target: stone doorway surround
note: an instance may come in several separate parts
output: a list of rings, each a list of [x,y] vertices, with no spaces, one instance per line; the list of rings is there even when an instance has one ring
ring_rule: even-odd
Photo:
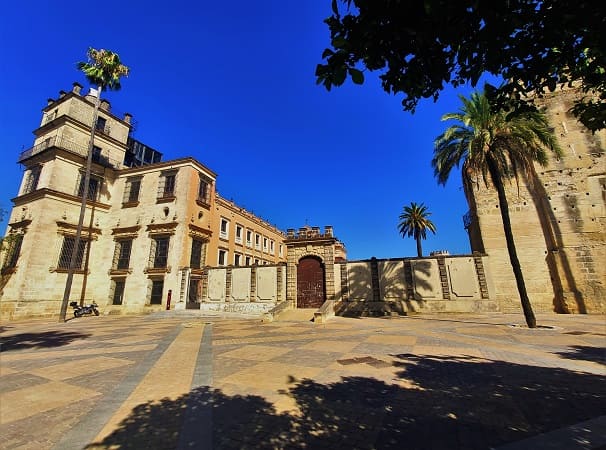
[[[287,247],[287,300],[293,308],[298,308],[298,303],[297,299],[298,291],[298,267],[301,261],[307,261],[314,258],[322,263],[324,272],[324,300],[334,300],[335,296],[334,262],[335,260],[335,247],[341,243],[334,237],[332,226],[324,226],[324,233],[321,233],[320,227],[303,226],[297,232],[293,229],[288,229],[285,243]]]

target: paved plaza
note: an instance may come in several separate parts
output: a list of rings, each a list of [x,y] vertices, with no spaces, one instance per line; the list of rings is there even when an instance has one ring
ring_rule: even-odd
[[[255,449],[259,448],[394,449],[606,449],[606,317],[585,315],[538,315],[540,329],[525,329],[522,315],[496,314],[473,315],[467,314],[354,319],[338,317],[321,326],[293,314],[271,324],[255,319],[198,316],[167,311],[161,314],[131,317],[104,316],[76,319],[63,323],[47,320],[3,323],[0,381],[0,449]]]

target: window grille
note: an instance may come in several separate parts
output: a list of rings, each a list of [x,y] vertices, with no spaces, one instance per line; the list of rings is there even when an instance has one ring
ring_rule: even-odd
[[[150,255],[150,263],[151,267],[156,268],[166,268],[167,266],[168,254],[170,237],[166,236],[160,236],[152,239],[152,243]]]
[[[199,184],[198,196],[198,200],[203,203],[210,204],[210,190],[211,182],[204,176],[200,175]]]
[[[113,287],[112,304],[115,305],[122,305],[123,303],[123,299],[125,287],[125,280],[113,280]]]
[[[71,256],[75,245],[75,237],[71,236],[64,236],[61,250],[57,266],[57,268],[62,269],[69,269]],[[81,238],[79,242],[74,268],[81,271],[85,252],[88,242],[87,240]]]
[[[152,285],[151,286],[150,300],[150,304],[162,304],[162,299],[164,280],[162,279],[155,279],[151,281]]]
[[[160,176],[158,187],[158,198],[162,199],[163,198],[167,198],[174,197],[175,195],[176,173],[171,173],[169,174],[164,174]]]
[[[126,240],[121,240],[116,242],[113,264],[113,268],[120,270],[127,269],[129,268],[131,251],[132,249],[132,239],[128,239]]]
[[[31,168],[28,174],[26,183],[25,185],[23,194],[27,194],[36,190],[37,188],[41,172],[41,168],[39,165],[35,167]]]
[[[193,239],[192,242],[190,261],[190,267],[196,269],[200,269],[205,263],[205,254],[206,246],[204,241],[197,239]]]
[[[14,268],[16,267],[21,248],[23,238],[23,234],[13,234],[4,238],[3,246],[4,245],[6,246],[6,250],[4,263],[2,267],[3,269]]]
[[[141,183],[141,178],[135,179],[127,179],[123,199],[123,203],[127,203],[138,202],[139,198]]]
[[[100,179],[92,175],[91,175],[89,180],[87,196],[87,199],[93,201],[97,200],[102,182]],[[78,197],[82,197],[84,192],[84,185],[85,175],[82,173],[80,173],[80,178],[78,182],[78,186],[77,195]]]

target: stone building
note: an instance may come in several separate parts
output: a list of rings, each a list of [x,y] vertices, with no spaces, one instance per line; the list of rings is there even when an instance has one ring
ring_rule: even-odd
[[[530,299],[536,311],[572,312],[587,313],[606,311],[606,130],[593,134],[579,123],[569,112],[575,98],[581,94],[578,90],[567,89],[536,100],[539,106],[543,106],[563,150],[561,159],[551,158],[547,167],[535,166],[536,174],[530,179],[521,179],[518,185],[514,180],[506,187],[515,242]],[[471,208],[464,220],[469,233],[472,251],[486,253],[494,278],[495,290],[500,309],[505,312],[520,311],[520,305],[518,292],[508,256],[496,191],[480,182],[467,196]]]
[[[107,101],[102,101],[96,127],[92,168],[82,240],[77,253],[77,267],[70,300],[95,301],[116,313],[135,312],[165,308],[170,293],[174,307],[197,306],[202,300],[203,291],[202,280],[205,266],[261,266],[286,262],[285,233],[217,194],[215,185],[216,173],[191,157],[162,162],[160,153],[131,138],[131,114],[117,117]],[[58,314],[77,225],[83,191],[84,173],[95,99],[92,94],[82,95],[80,84],[74,83],[72,92],[62,92],[57,99],[49,99],[31,148],[21,153],[18,160],[24,169],[22,182],[9,217],[6,244],[2,255],[1,312],[3,318],[51,314]]]
[[[106,100],[102,102],[97,122],[87,206],[71,300],[96,301],[104,313],[143,313],[167,308],[262,313],[274,317],[287,308],[314,308],[319,322],[332,315],[396,314],[410,312],[520,312],[519,298],[506,247],[496,193],[480,184],[466,195],[471,209],[465,219],[474,255],[450,255],[442,251],[425,258],[400,258],[347,261],[344,244],[335,237],[332,227],[304,227],[283,232],[216,193],[216,173],[191,157],[162,161],[162,153],[132,138],[131,114],[117,115]],[[543,100],[566,154],[559,160],[552,160],[547,168],[536,167],[535,184],[525,179],[507,186],[516,243],[531,301],[537,311],[572,312],[606,312],[606,169],[604,152],[606,133],[590,134],[568,112],[576,91],[566,91]],[[81,86],[75,82],[73,90],[48,101],[32,147],[18,157],[25,171],[10,215],[1,259],[0,313],[4,319],[59,314],[82,199],[84,174],[95,96],[81,94]]]

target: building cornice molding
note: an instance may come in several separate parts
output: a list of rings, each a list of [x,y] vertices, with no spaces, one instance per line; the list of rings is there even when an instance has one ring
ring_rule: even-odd
[[[168,222],[170,223],[150,224],[146,225],[146,230],[150,235],[167,234],[174,234],[178,225],[178,222]]]
[[[189,235],[192,237],[199,237],[208,240],[210,239],[212,235],[212,231],[203,228],[195,225],[194,224],[190,224],[188,225],[189,231]]]
[[[78,225],[63,221],[57,221],[56,223],[58,227],[58,232],[61,234],[66,234],[71,235],[76,233]],[[83,235],[85,234],[90,235],[96,240],[98,236],[102,234],[102,230],[97,227],[89,227],[83,226],[81,231]],[[88,236],[84,237],[88,239]]]
[[[15,207],[46,197],[54,197],[72,201],[78,204],[81,204],[81,197],[61,192],[48,188],[42,188],[32,192],[11,199]],[[111,205],[95,201],[87,200],[87,205],[102,210],[110,210]]]
[[[213,171],[192,157],[181,158],[135,167],[120,169],[119,172],[119,176],[132,176],[139,173],[143,174],[147,172],[153,172],[169,170],[177,170],[182,167],[193,166],[205,175],[210,178],[213,183],[215,182],[217,174]]]
[[[116,227],[112,229],[112,233],[115,239],[122,238],[134,238],[138,236],[138,233],[141,228],[140,224],[135,226],[121,227]]]

